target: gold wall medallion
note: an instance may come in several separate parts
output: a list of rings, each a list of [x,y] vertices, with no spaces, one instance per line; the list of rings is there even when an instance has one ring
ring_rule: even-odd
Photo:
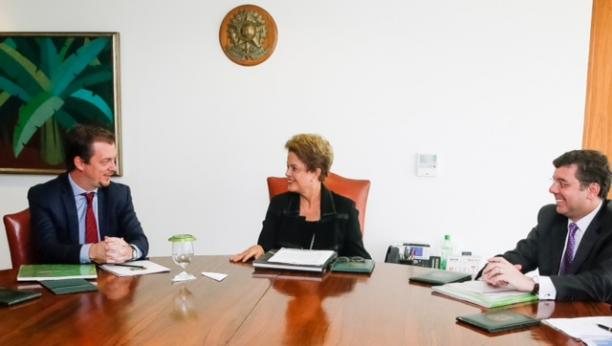
[[[277,40],[277,28],[274,20],[268,12],[258,6],[252,5],[242,5],[231,10],[225,17],[221,25],[219,35],[220,43],[224,52],[229,59],[238,64],[245,66],[252,66],[260,64],[269,58],[275,49]]]

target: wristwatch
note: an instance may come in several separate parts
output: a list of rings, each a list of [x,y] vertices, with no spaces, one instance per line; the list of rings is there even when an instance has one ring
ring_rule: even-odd
[[[539,291],[540,287],[539,283],[536,282],[534,285],[534,286],[530,293],[534,295],[539,295]]]

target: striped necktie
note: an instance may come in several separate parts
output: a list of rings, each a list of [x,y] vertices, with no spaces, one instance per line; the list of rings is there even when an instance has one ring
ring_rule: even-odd
[[[99,240],[97,223],[93,209],[93,200],[95,192],[91,192],[87,193],[83,193],[87,200],[86,223],[86,232],[85,243],[89,244],[90,243],[97,243]]]
[[[575,237],[578,227],[575,223],[569,223],[569,232],[566,249],[560,267],[559,274],[566,274],[569,270],[569,268],[572,262],[574,257],[575,245]]]

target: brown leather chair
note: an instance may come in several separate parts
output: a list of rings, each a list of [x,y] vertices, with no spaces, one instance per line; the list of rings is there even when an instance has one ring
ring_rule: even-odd
[[[22,264],[29,264],[36,263],[35,254],[32,245],[31,239],[30,212],[28,208],[20,212],[12,214],[8,214],[3,217],[4,224],[6,229],[7,237],[11,256],[12,268],[18,268]]]
[[[359,180],[346,178],[330,172],[325,181],[325,184],[329,190],[348,198],[354,201],[359,212],[359,220],[362,234],[364,231],[366,207],[370,184],[370,180]],[[283,177],[268,177],[267,181],[269,192],[269,197],[271,198],[277,195],[288,191],[287,182],[287,178]]]

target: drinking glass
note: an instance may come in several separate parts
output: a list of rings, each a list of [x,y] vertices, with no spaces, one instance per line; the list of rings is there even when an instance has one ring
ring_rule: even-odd
[[[172,242],[172,258],[175,264],[181,267],[182,271],[173,278],[172,281],[184,281],[197,279],[194,275],[187,273],[186,268],[191,262],[192,258],[194,254],[194,250],[193,243],[196,239],[195,237],[189,234],[179,234],[171,236],[168,240]]]

